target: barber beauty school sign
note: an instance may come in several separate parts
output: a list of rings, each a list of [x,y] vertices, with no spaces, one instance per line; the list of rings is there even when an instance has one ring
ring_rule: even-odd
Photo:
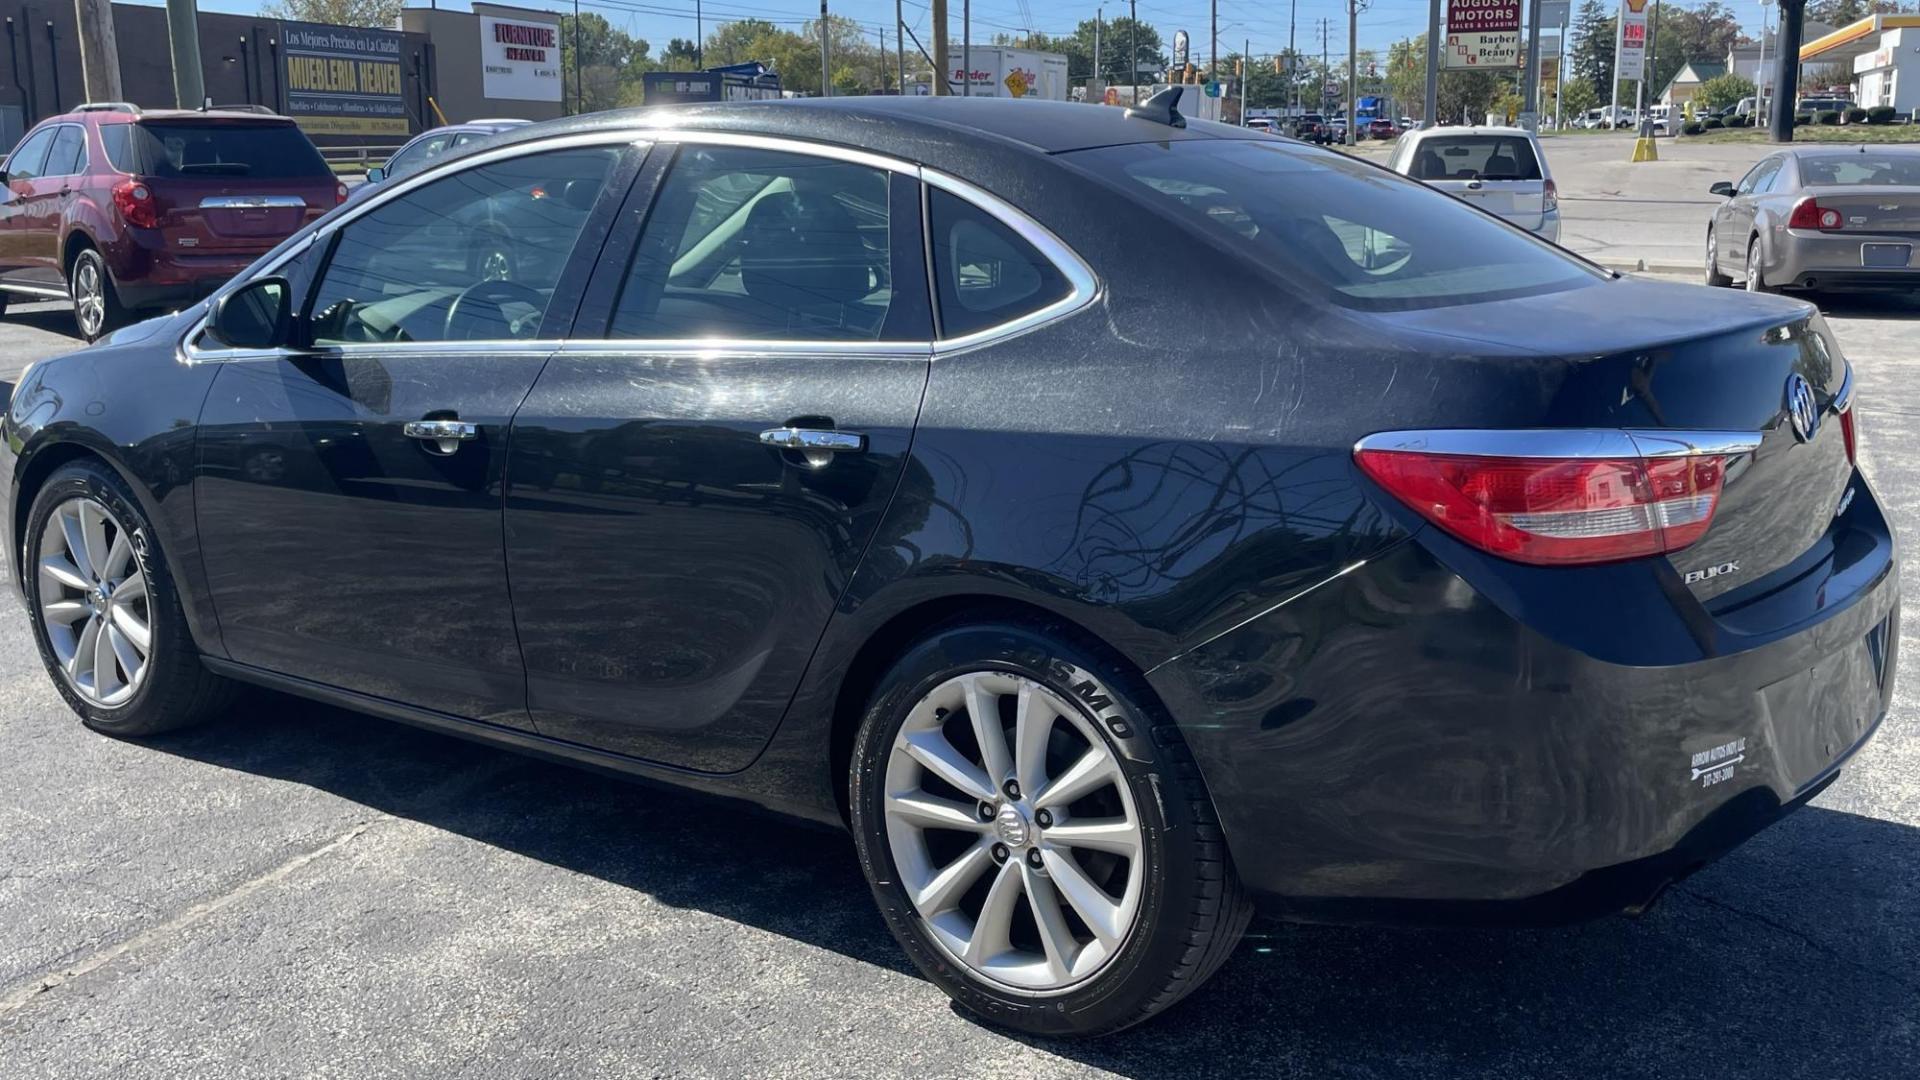
[[[1522,66],[1521,47],[1521,0],[1449,0],[1446,24],[1446,47],[1443,54],[1443,67],[1450,69],[1508,69]]]

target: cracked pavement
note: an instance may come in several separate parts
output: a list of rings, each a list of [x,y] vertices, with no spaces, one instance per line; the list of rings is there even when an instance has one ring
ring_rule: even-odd
[[[1912,1073],[1920,1059],[1920,731],[1914,649],[1904,649],[1899,699],[1877,738],[1816,802],[1675,889],[1649,914],[1560,929],[1419,931],[1261,925],[1212,984],[1153,1024],[1089,1045],[1012,1038],[970,1021],[909,969],[870,904],[846,838],[291,699],[259,694],[223,723],[138,744],[82,730],[42,672],[16,604],[0,602],[0,1078],[56,1078],[800,1076],[1560,1076],[1821,1077]],[[1904,535],[1920,532],[1920,360],[1914,356],[1920,301],[1831,302],[1829,314],[1858,372],[1866,466]],[[71,347],[64,315],[34,306],[0,321],[0,383],[29,359]]]

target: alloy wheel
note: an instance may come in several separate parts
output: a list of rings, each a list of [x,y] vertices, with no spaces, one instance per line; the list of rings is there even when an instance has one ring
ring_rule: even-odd
[[[1004,671],[976,671],[943,681],[914,705],[895,738],[885,772],[884,819],[891,855],[908,898],[940,947],[965,969],[988,982],[1031,993],[1062,992],[1098,973],[1120,952],[1138,917],[1145,880],[1145,847],[1139,816],[1116,754],[1080,709],[1038,682]]]
[[[74,273],[73,298],[76,318],[83,337],[91,340],[99,334],[105,318],[105,301],[104,286],[98,263],[94,260],[83,256],[76,264]]]
[[[146,578],[134,550],[132,535],[104,504],[83,495],[59,504],[48,517],[38,544],[38,600],[41,623],[63,679],[89,704],[110,708],[124,703],[138,691],[148,670],[153,647],[151,602]]]
[[[1745,287],[1747,291],[1754,292],[1766,291],[1761,279],[1762,270],[1759,246],[1757,242],[1750,245],[1746,261],[1746,274]]]

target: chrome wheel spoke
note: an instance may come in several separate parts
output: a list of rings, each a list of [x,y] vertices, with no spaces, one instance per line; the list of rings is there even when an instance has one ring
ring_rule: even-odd
[[[1015,774],[1023,790],[1030,793],[1037,793],[1046,782],[1046,759],[1048,741],[1057,713],[1049,701],[1050,695],[1033,684],[1023,682],[1019,694],[1016,715],[1015,735],[1016,749]]]
[[[1057,888],[1099,941],[1110,947],[1116,944],[1124,928],[1121,924],[1121,906],[1090,880],[1071,857],[1056,851],[1043,851],[1043,861]]]
[[[110,622],[102,636],[109,642],[120,669],[126,676],[126,682],[130,684],[135,681],[140,670],[143,665],[141,657],[133,645],[117,626]]]
[[[980,833],[990,830],[991,824],[980,820],[973,807],[927,794],[924,790],[888,796],[888,813],[922,828],[937,828]]]
[[[66,671],[69,677],[77,683],[83,676],[91,675],[96,658],[100,623],[98,617],[90,617],[80,633],[73,655],[69,658]]]
[[[149,625],[127,606],[116,603],[111,614],[111,625],[117,634],[124,638],[143,659],[150,650],[151,637]]]
[[[1133,823],[1121,818],[1102,818],[1098,819],[1080,819],[1058,824],[1046,831],[1046,839],[1055,845],[1104,851],[1132,858],[1138,857],[1142,838]]]
[[[1019,862],[1010,861],[1001,867],[988,893],[967,944],[964,960],[977,967],[1010,948],[1012,923],[1023,889]]]
[[[85,572],[64,555],[55,555],[42,560],[40,567],[42,574],[66,588],[84,592],[92,589],[92,583],[85,577]]]
[[[968,761],[945,737],[938,729],[911,733],[905,737],[905,751],[925,768],[964,793],[976,799],[992,801],[997,793],[995,786],[990,783],[981,768]]]
[[[106,565],[110,550],[106,536],[107,521],[102,510],[90,500],[79,500],[76,514],[85,547],[83,569],[87,570],[96,582],[106,579]],[[76,563],[79,555],[76,551]]]
[[[988,675],[976,674],[964,677],[965,701],[973,732],[981,752],[984,769],[990,785],[996,789],[1014,773],[999,713],[998,696],[987,684]]]
[[[127,603],[145,598],[147,594],[147,586],[143,571],[136,571],[112,589],[116,603]]]
[[[994,865],[988,846],[977,843],[938,873],[913,895],[914,904],[922,913],[930,916],[952,908],[986,870]]]
[[[50,623],[69,626],[91,615],[90,609],[83,600],[60,600],[43,604],[41,609],[44,618]]]
[[[1064,806],[1095,791],[1119,778],[1118,768],[1110,753],[1100,746],[1091,746],[1084,755],[1032,797],[1037,804],[1048,806]]]
[[[1066,921],[1057,892],[1047,877],[1022,863],[1023,883],[1028,901],[1041,941],[1049,974],[1057,981],[1065,981],[1070,975],[1075,957],[1080,947]]]
[[[90,588],[93,582],[91,563],[87,553],[87,543],[77,504],[71,503],[60,508],[56,513],[62,533],[65,559],[77,570],[81,584],[75,587]]]
[[[111,582],[128,576],[127,572],[132,562],[133,550],[127,533],[116,529],[115,536],[107,553],[101,579]]]

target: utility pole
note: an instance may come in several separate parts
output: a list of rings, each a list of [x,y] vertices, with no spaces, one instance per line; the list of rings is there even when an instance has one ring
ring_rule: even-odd
[[[1798,91],[1799,57],[1803,39],[1805,0],[1780,0],[1781,17],[1777,50],[1770,130],[1770,141],[1783,143],[1794,141],[1794,106]]]
[[[1422,120],[1424,129],[1437,126],[1439,113],[1437,100],[1438,90],[1438,80],[1441,58],[1442,10],[1443,0],[1430,0],[1427,39],[1427,50],[1425,80],[1425,103]]]
[[[1755,81],[1756,88],[1755,115],[1763,118],[1770,115],[1767,111],[1766,76],[1766,56],[1770,9],[1769,5],[1763,0],[1762,7],[1763,19]]]
[[[897,85],[899,94],[905,97],[904,82],[905,71],[904,52],[904,27],[902,7],[902,0],[895,0],[896,8],[896,39]]]
[[[579,0],[574,0],[573,29],[574,49],[575,115],[584,111],[583,70],[583,58],[581,52],[581,32]]]
[[[1240,64],[1241,114],[1241,126],[1245,127],[1248,123],[1247,108],[1247,90],[1252,68],[1252,60],[1250,54],[1250,38],[1243,39],[1243,47]]]
[[[1297,12],[1298,0],[1291,0],[1290,10],[1288,48],[1286,65],[1289,82],[1293,90],[1292,99],[1293,112],[1296,116],[1300,112],[1299,105],[1299,92],[1297,72],[1295,68],[1297,57],[1295,50],[1295,35],[1297,24]]]
[[[1651,103],[1648,83],[1654,77],[1658,59],[1657,38],[1660,10],[1660,0],[1655,0],[1648,30],[1647,57],[1637,89],[1637,135],[1650,138],[1653,134],[1652,123],[1648,108]],[[1669,125],[1671,130],[1673,120],[1670,116]]]
[[[1136,0],[1129,0],[1129,56],[1130,80],[1132,87],[1132,100],[1129,104],[1139,104],[1137,28],[1137,17]]]
[[[195,0],[165,0],[177,108],[198,109],[205,99],[197,23],[197,8]]]
[[[1538,132],[1538,120],[1540,84],[1540,36],[1542,28],[1542,14],[1540,0],[1530,0],[1528,7],[1528,38],[1526,52],[1527,69],[1523,77],[1523,98],[1521,126],[1531,132]]]
[[[1088,101],[1092,103],[1092,97],[1101,79],[1103,9],[1097,7],[1093,54],[1093,71],[1089,82],[1087,91]]]
[[[1616,48],[1614,62],[1611,71],[1611,100],[1605,126],[1607,130],[1617,129],[1619,122],[1619,84],[1620,62],[1623,39],[1624,21],[1616,16]]]
[[[696,18],[695,63],[696,70],[704,70],[704,38],[702,0],[695,0]]]
[[[1210,0],[1210,57],[1209,64],[1210,78],[1215,81],[1219,79],[1217,47],[1218,49],[1217,0]]]
[[[1320,106],[1318,110],[1324,113],[1326,104],[1325,80],[1331,75],[1328,41],[1330,26],[1329,18],[1321,17],[1321,31],[1323,50],[1322,84],[1318,89]]]
[[[75,0],[85,101],[113,101],[123,99],[120,77],[117,44],[110,0]]]
[[[971,97],[972,72],[970,52],[970,0],[963,0],[963,40],[962,44],[963,96]]]
[[[821,97],[831,97],[828,12],[827,0],[820,0],[820,44],[822,57],[821,72]]]
[[[1347,58],[1347,91],[1346,114],[1347,123],[1346,144],[1352,146],[1357,144],[1357,17],[1365,0],[1348,0],[1349,26],[1349,50]]]
[[[931,0],[930,16],[932,23],[934,76],[930,90],[935,96],[951,96],[949,77],[951,64],[949,51],[948,12],[947,0]]]
[[[1569,51],[1569,34],[1571,7],[1570,3],[1562,8],[1563,16],[1559,26],[1560,48],[1559,55],[1556,60],[1556,77],[1554,99],[1554,127],[1557,132],[1563,125],[1562,108],[1563,93],[1569,70],[1570,58]]]

